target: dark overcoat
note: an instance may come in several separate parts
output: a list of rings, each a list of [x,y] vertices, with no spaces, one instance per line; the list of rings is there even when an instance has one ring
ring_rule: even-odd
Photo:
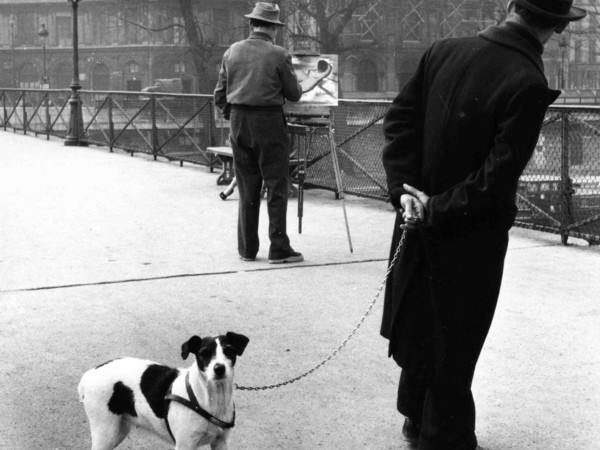
[[[423,56],[415,73],[394,101],[384,120],[385,145],[382,156],[392,203],[398,208],[404,182],[429,194],[426,219],[418,229],[407,232],[405,244],[386,286],[381,334],[390,340],[390,353],[402,368],[423,379],[450,378],[469,383],[492,320],[500,288],[509,230],[516,216],[516,192],[519,178],[534,150],[547,108],[561,92],[548,89],[541,56],[544,46],[520,26],[508,24],[501,27],[491,27],[474,37],[447,39],[436,42]],[[402,218],[398,213],[392,241],[392,256],[400,239]]]

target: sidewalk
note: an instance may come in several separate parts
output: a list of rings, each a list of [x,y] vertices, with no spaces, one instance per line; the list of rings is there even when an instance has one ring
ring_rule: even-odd
[[[351,332],[375,296],[385,274],[394,214],[386,203],[349,197],[346,204],[354,252],[350,254],[341,202],[329,191],[306,190],[302,234],[298,234],[297,201],[289,201],[288,230],[294,248],[305,255],[305,263],[272,267],[267,262],[266,207],[261,210],[262,247],[255,263],[241,262],[236,251],[237,192],[222,202],[216,174],[204,167],[178,164],[101,148],[65,148],[62,143],[0,131],[0,361],[0,449],[86,449],[90,444],[88,425],[76,393],[80,375],[89,368],[116,356],[137,356],[173,365],[190,365],[179,358],[179,346],[193,334],[206,335],[234,331],[248,335],[250,344],[236,367],[236,383],[246,386],[272,385],[295,377],[325,360]],[[513,229],[497,315],[476,373],[474,389],[478,412],[479,444],[490,450],[600,449],[600,249],[573,238],[567,247],[561,245],[559,236]],[[230,441],[231,449],[406,449],[400,438],[401,421],[394,408],[399,369],[386,356],[386,343],[378,334],[382,303],[380,299],[360,329],[337,356],[311,375],[283,388],[256,392],[236,391],[237,423]],[[170,446],[133,432],[120,449],[166,449]]]

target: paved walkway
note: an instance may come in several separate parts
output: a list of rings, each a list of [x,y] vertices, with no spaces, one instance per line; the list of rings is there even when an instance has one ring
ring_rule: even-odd
[[[280,267],[267,264],[267,246],[263,244],[258,261],[249,264],[238,259],[235,242],[237,194],[222,202],[215,174],[202,167],[174,163],[95,148],[77,148],[9,132],[0,133],[0,449],[89,449],[89,428],[75,390],[81,374],[90,367],[117,356],[132,355],[180,366],[179,345],[190,336],[236,331],[251,337],[249,347],[237,366],[236,382],[242,385],[266,385],[290,379],[320,363],[346,338],[372,301],[385,273],[393,216],[388,204],[349,197],[346,203],[354,252],[349,252],[341,204],[329,191],[306,191],[302,234],[297,234],[296,201],[289,202],[289,233],[294,247],[305,254],[305,263]],[[506,274],[497,315],[478,368],[474,387],[478,411],[478,437],[488,450],[600,449],[600,249],[570,238],[571,246],[561,246],[559,236],[514,229],[509,249]],[[395,411],[395,392],[399,371],[386,356],[386,342],[378,336],[381,300],[355,336],[339,354],[317,372],[289,386],[267,391],[235,393],[239,419],[231,439],[231,449],[405,449],[400,438],[400,419]],[[169,448],[135,434],[121,446],[125,449]],[[265,214],[260,222],[263,242],[267,242]]]

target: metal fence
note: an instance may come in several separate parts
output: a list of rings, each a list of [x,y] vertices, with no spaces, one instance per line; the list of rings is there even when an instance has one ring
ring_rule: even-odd
[[[548,112],[536,150],[521,179],[518,194],[519,211],[516,225],[559,234],[564,244],[571,236],[585,239],[592,244],[600,244],[600,107],[555,105]],[[190,162],[206,166],[213,170],[220,163],[207,147],[227,145],[228,125],[213,107],[212,96],[129,92],[80,91],[85,138],[89,143],[132,153],[141,152],[181,162]],[[325,116],[306,118],[290,115],[290,120],[314,125],[314,129],[329,131],[310,133],[295,140],[300,147],[301,139],[310,139],[309,145],[305,145],[307,165],[304,186],[326,189],[339,194],[331,156],[333,139],[339,163],[343,193],[387,201],[386,184],[380,156],[383,145],[382,119],[390,104],[386,101],[342,101],[338,107],[331,108]],[[43,136],[65,138],[69,127],[70,114],[68,101],[71,90],[27,90],[5,89],[0,91],[4,128]]]

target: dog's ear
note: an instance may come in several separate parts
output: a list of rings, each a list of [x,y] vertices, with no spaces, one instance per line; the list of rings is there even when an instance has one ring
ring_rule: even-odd
[[[186,343],[182,344],[181,351],[181,355],[184,360],[188,357],[190,353],[197,353],[201,347],[202,340],[199,336],[193,335]]]
[[[238,356],[242,355],[250,339],[243,335],[232,332],[227,332],[226,335],[227,340],[231,345],[235,351]]]

